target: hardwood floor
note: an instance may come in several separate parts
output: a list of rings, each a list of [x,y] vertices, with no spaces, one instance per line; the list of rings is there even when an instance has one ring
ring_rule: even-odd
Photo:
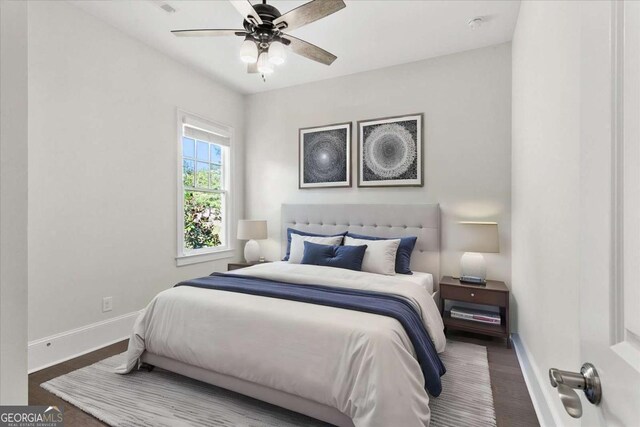
[[[42,370],[29,375],[29,405],[51,405],[64,407],[64,425],[67,427],[84,427],[107,426],[97,419],[40,387],[40,384],[57,377],[92,364],[109,357],[121,353],[127,349],[128,339],[84,355],[79,357]]]
[[[491,382],[498,427],[516,426],[521,427],[540,426],[514,349],[507,349],[504,339],[486,337],[460,331],[447,331],[447,337],[452,340],[468,342],[486,346],[487,350]]]
[[[517,427],[538,426],[539,424],[523,378],[514,349],[507,349],[503,341],[496,339],[492,340],[461,332],[449,332],[448,337],[455,340],[479,344],[487,347],[490,373],[498,427],[519,426]],[[43,389],[39,385],[44,382],[72,371],[79,369],[126,350],[127,340],[112,345],[34,373],[29,376],[29,404],[36,405],[60,405],[64,407],[65,427],[84,427],[105,426],[105,424]]]

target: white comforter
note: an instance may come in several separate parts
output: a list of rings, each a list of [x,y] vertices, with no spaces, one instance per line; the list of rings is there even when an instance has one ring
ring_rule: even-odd
[[[125,364],[117,369],[118,374],[133,370],[144,350],[192,365],[260,384],[336,408],[351,418],[356,426],[428,426],[430,418],[429,398],[424,388],[424,379],[412,345],[404,329],[397,320],[384,316],[337,308],[230,292],[183,286],[163,291],[154,298],[136,321],[130,341]],[[445,344],[442,321],[432,297],[420,285],[389,276],[326,267],[280,263],[260,264],[234,273],[300,284],[321,284],[391,293],[408,298],[419,311],[438,352],[443,352]]]

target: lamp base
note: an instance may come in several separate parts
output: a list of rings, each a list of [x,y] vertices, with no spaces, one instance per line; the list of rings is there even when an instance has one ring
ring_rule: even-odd
[[[244,250],[244,256],[247,263],[252,263],[257,262],[260,258],[260,247],[257,241],[252,239],[246,242]]]
[[[479,253],[467,252],[461,257],[461,270],[460,281],[462,282],[478,284],[486,284],[486,262],[483,255]]]

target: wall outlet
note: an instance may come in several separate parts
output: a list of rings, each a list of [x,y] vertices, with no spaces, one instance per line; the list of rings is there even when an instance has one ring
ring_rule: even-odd
[[[102,312],[105,312],[112,311],[113,307],[113,298],[111,297],[104,297],[102,301]]]

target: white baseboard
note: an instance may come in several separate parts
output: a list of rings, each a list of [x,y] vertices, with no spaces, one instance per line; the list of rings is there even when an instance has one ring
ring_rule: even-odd
[[[533,359],[525,344],[515,332],[512,336],[512,342],[517,355],[530,396],[540,424],[543,427],[553,427],[563,425],[563,419],[567,418],[558,411],[557,407],[554,403],[549,400],[553,398],[560,399],[554,394],[544,391],[549,385],[548,377],[539,375],[535,367]]]
[[[28,372],[32,373],[90,352],[125,339],[129,338],[135,321],[140,312],[138,311],[123,315],[51,336],[28,342]]]

